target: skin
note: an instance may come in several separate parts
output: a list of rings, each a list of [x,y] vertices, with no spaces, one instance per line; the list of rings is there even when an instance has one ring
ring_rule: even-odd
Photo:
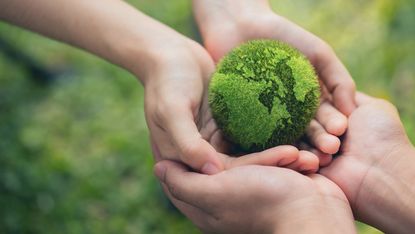
[[[194,173],[172,162],[161,162],[156,168],[156,172],[165,183],[174,185],[167,187],[173,196],[183,200],[195,198],[195,196],[185,197],[189,190],[180,190],[187,183],[177,183],[177,178],[185,181],[184,175],[189,175],[202,185],[205,179],[221,189],[193,187],[201,190],[197,199],[202,195],[214,191],[222,200],[227,197],[226,188],[236,186],[235,191],[258,194],[243,189],[245,183],[257,189],[261,185],[250,183],[252,173],[256,173],[267,183],[275,184],[279,190],[274,192],[285,191],[293,197],[295,188],[306,187],[298,193],[308,194],[312,202],[286,202],[292,206],[281,205],[281,213],[270,212],[270,217],[290,217],[288,210],[308,204],[323,204],[310,210],[320,210],[317,214],[301,214],[277,225],[267,221],[258,226],[259,230],[273,231],[300,226],[295,224],[295,219],[302,216],[306,220],[312,220],[315,230],[322,227],[320,217],[333,209],[343,213],[338,215],[333,212],[326,220],[337,217],[330,226],[340,227],[344,220],[352,220],[346,201],[338,188],[323,177],[316,175],[308,177],[287,169],[271,168],[266,166],[283,166],[304,172],[316,171],[323,154],[337,151],[332,143],[324,143],[329,138],[341,135],[345,129],[344,117],[327,103],[331,101],[346,115],[350,114],[354,107],[353,97],[354,85],[345,69],[328,46],[319,39],[270,11],[265,1],[257,1],[263,5],[233,5],[234,12],[241,12],[240,17],[233,14],[223,14],[217,9],[217,19],[224,24],[214,24],[206,18],[207,14],[196,4],[197,17],[208,51],[216,60],[235,45],[245,40],[261,37],[279,39],[295,46],[308,56],[316,68],[329,94],[310,127],[314,131],[309,131],[310,142],[320,150],[317,155],[288,146],[283,146],[235,159],[219,152],[226,152],[228,146],[222,146],[220,134],[210,116],[206,100],[206,93],[209,76],[214,68],[214,62],[200,45],[141,13],[122,1],[110,0],[103,1],[93,0],[88,1],[40,0],[27,2],[22,0],[6,0],[0,2],[0,19],[84,49],[126,69],[136,75],[145,86],[146,94],[146,115],[157,159],[171,159],[186,163],[195,170],[210,174],[216,173],[226,168],[230,170],[211,177]],[[402,130],[396,111],[384,102],[374,101],[371,107],[364,108],[364,97],[359,103],[359,110],[348,119],[351,127],[347,134],[342,156],[321,172],[342,187],[358,218],[385,230],[404,233],[413,230],[414,192],[410,184],[414,179],[414,151]],[[215,202],[216,206],[206,207],[205,211],[218,215],[221,203]],[[237,199],[228,208],[244,208],[238,205],[246,196]],[[378,122],[372,120],[386,113],[389,118],[380,118]],[[232,219],[217,227],[232,228],[225,223],[232,223]],[[221,33],[231,39],[218,40]],[[265,186],[265,195],[273,187]],[[270,207],[274,200],[270,197],[270,203],[262,206]],[[247,164],[259,164],[264,166],[243,166]],[[176,179],[170,179],[174,173],[179,173]],[[277,181],[273,176],[288,179]],[[393,137],[392,141],[385,140],[385,136]],[[368,148],[377,150],[370,153],[366,152]],[[198,206],[197,200],[188,203]],[[293,183],[300,186],[290,187],[292,178]],[[214,33],[213,24],[220,33]],[[330,149],[323,149],[324,145],[329,145]],[[279,198],[283,200],[284,194],[280,194]],[[197,186],[189,180],[189,185]],[[286,222],[294,225],[284,226]],[[206,224],[208,230],[213,227]],[[284,190],[285,186],[293,189]],[[366,127],[368,131],[360,131]],[[216,211],[208,209],[216,207]]]
[[[217,62],[228,52],[233,48],[243,42],[255,39],[273,39],[285,42],[295,47],[308,57],[318,73],[323,89],[322,102],[332,102],[345,116],[349,115],[355,107],[355,84],[347,70],[337,57],[329,45],[314,35],[273,12],[267,0],[248,0],[244,1],[234,0],[193,0],[193,8],[197,23],[201,32],[205,47],[215,61]],[[310,142],[323,154],[329,155],[337,152],[340,142],[337,137],[343,134],[347,126],[346,117],[334,112],[331,119],[323,123],[316,120],[311,123],[309,129]],[[320,112],[330,114],[331,108],[326,108]]]
[[[237,159],[230,157],[232,147],[228,144],[224,144],[223,138],[211,116],[207,103],[207,91],[210,75],[214,70],[214,61],[203,47],[166,26],[141,13],[123,1],[113,0],[75,0],[71,1],[59,0],[38,0],[29,2],[22,0],[0,0],[0,19],[16,25],[86,50],[126,69],[138,77],[145,88],[145,111],[151,137],[157,160],[168,159],[185,163],[195,170],[208,174],[213,174],[236,165],[250,164],[287,166],[306,172],[312,172],[318,169],[319,164],[326,163],[332,158],[319,156],[309,152],[295,150],[290,146],[279,147]],[[330,134],[315,134],[312,142],[324,145],[324,141],[340,141]],[[339,147],[338,143],[331,151],[336,152]],[[343,130],[347,123],[343,122]]]
[[[370,97],[361,93],[356,93],[357,108],[349,117],[349,127],[344,139],[340,155],[328,166],[320,170],[320,174],[305,176],[283,168],[256,166],[242,166],[211,176],[202,175],[190,171],[183,166],[172,162],[162,161],[155,166],[155,173],[160,180],[166,192],[178,208],[194,222],[203,231],[210,233],[300,233],[304,230],[309,233],[350,233],[354,231],[348,228],[351,217],[349,204],[356,219],[369,224],[387,233],[413,233],[415,226],[415,189],[413,185],[415,178],[415,149],[408,139],[395,107],[387,101]],[[314,199],[315,194],[323,200]],[[334,226],[336,230],[328,230]],[[279,229],[285,225],[286,229]]]
[[[343,190],[349,201],[357,219],[376,227],[387,233],[413,233],[415,226],[415,189],[413,185],[415,178],[415,151],[406,134],[396,109],[392,104],[386,101],[370,97],[358,92],[357,99],[357,108],[349,118],[349,127],[342,144],[341,154],[327,167],[321,170],[321,174],[333,181]]]
[[[306,176],[292,170],[284,168],[252,165],[233,168],[211,176],[191,172],[183,165],[169,161],[162,161],[155,165],[155,173],[160,180],[166,193],[176,206],[204,233],[356,233],[353,215],[346,197],[337,185],[326,178],[317,174]]]

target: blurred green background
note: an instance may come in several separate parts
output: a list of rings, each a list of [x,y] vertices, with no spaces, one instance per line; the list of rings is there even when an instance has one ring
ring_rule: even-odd
[[[108,63],[81,51],[5,24],[0,23],[0,37],[27,54],[49,71],[59,74],[57,79],[48,86],[34,82],[32,78],[42,76],[0,52],[0,233],[197,233],[199,232],[166,201],[152,173],[153,162],[143,110],[143,89],[132,75]],[[406,128],[413,142],[415,138],[415,84],[415,2],[408,0],[369,0],[365,1],[273,0],[272,5],[276,11],[311,31],[330,43],[347,66],[356,81],[359,89],[376,96],[388,99],[398,106]],[[198,38],[192,18],[190,0],[130,0],[136,7],[190,37]],[[358,223],[359,233],[379,233],[379,231]]]

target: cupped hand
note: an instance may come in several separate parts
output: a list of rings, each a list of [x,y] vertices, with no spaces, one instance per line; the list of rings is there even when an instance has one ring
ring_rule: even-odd
[[[307,56],[316,69],[321,80],[328,90],[332,97],[336,108],[346,115],[349,115],[355,107],[354,97],[355,95],[355,84],[347,70],[337,57],[334,52],[328,44],[316,36],[300,27],[294,23],[274,13],[266,0],[250,0],[246,1],[224,0],[216,0],[208,1],[194,0],[194,11],[203,39],[206,48],[216,62],[232,49],[241,43],[249,40],[258,39],[272,39],[282,41],[295,47]]]
[[[233,0],[217,1],[208,1],[194,0],[194,12],[207,50],[216,62],[232,49],[243,42],[255,39],[272,39],[282,41],[295,47],[307,56],[315,68],[321,81],[322,91],[322,105],[318,111],[317,116],[311,123],[308,130],[309,143],[314,146],[322,157],[322,162],[329,162],[332,154],[336,153],[341,145],[338,137],[344,133],[347,127],[347,117],[355,107],[355,84],[347,70],[337,57],[329,45],[319,38],[286,19],[274,13],[265,0],[253,1],[237,1]],[[335,108],[328,104],[334,103]]]
[[[164,159],[175,160],[186,164],[195,170],[207,174],[214,174],[226,169],[242,165],[253,164],[288,167],[302,172],[309,173],[317,171],[319,166],[319,158],[311,152],[299,151],[294,146],[281,146],[236,158],[231,156],[231,145],[224,138],[213,119],[208,105],[207,94],[210,77],[214,69],[214,63],[206,51],[196,42],[187,39],[172,48],[164,46],[153,52],[159,56],[155,65],[146,73],[145,86],[145,100],[146,118],[150,131],[153,150],[157,161]]]
[[[377,203],[370,197],[374,192],[381,197],[382,191],[376,191],[374,182],[385,179],[373,176],[379,172],[398,178],[400,174],[408,170],[405,159],[410,158],[407,152],[411,152],[412,146],[406,134],[396,109],[393,105],[386,101],[368,96],[362,93],[358,93],[356,97],[358,108],[349,116],[349,128],[343,140],[340,154],[328,167],[321,169],[320,173],[333,181],[342,189],[350,202],[353,209],[358,218],[366,219],[362,215],[369,203]],[[396,196],[387,199],[398,199]]]
[[[292,170],[284,168],[252,165],[233,168],[211,176],[191,172],[184,165],[169,161],[161,161],[155,165],[155,173],[160,180],[166,193],[175,205],[196,225],[205,233],[350,233],[354,232],[353,217],[347,199],[339,187],[325,177],[317,174],[306,176]]]

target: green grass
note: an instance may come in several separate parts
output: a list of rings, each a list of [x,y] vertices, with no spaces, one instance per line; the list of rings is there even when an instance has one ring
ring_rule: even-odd
[[[0,54],[0,233],[198,233],[192,225],[173,209],[162,195],[151,169],[153,163],[143,111],[143,90],[135,78],[126,72],[83,52],[7,25],[0,23],[0,35],[48,68],[66,72],[50,86],[42,86],[31,81],[29,74],[22,66]],[[317,34],[330,43],[349,69],[360,89],[370,94],[388,99],[397,105],[411,140],[415,142],[415,107],[412,102],[415,98],[415,14],[415,4],[409,0],[330,1],[284,0],[275,1],[271,2],[278,12]],[[197,38],[194,24],[191,20],[190,0],[145,0],[132,2],[146,12],[189,36]],[[378,233],[373,229],[358,223],[360,233]]]

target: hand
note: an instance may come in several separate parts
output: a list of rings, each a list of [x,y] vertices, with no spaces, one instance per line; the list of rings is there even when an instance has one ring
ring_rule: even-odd
[[[230,160],[224,155],[217,153],[210,143],[214,134],[216,127],[209,121],[207,104],[205,96],[209,77],[214,68],[213,62],[202,47],[166,26],[141,13],[123,1],[106,1],[104,5],[100,0],[82,1],[40,0],[30,4],[23,0],[0,1],[0,18],[12,23],[50,37],[84,49],[126,69],[137,76],[145,86],[146,98],[146,117],[150,130],[152,141],[157,143],[160,158],[177,160],[187,164],[196,170],[208,173],[215,173],[228,166],[244,163],[250,163],[282,165],[293,162],[295,166],[302,165],[302,169],[313,171],[317,170],[318,160],[314,155],[304,152],[300,154],[291,147],[286,148],[282,147],[262,153],[236,160]],[[291,155],[287,161],[282,159],[287,155]],[[73,18],[73,12],[77,12],[77,17]],[[226,163],[220,162],[226,158]],[[287,154],[286,150],[293,152]]]
[[[291,146],[280,146],[265,151],[247,155],[238,158],[230,157],[231,145],[225,141],[213,119],[208,104],[207,93],[210,76],[214,69],[214,64],[207,52],[198,44],[186,38],[178,37],[182,39],[173,46],[170,45],[176,40],[171,39],[169,44],[165,46],[158,46],[153,49],[150,57],[154,57],[154,65],[148,66],[147,71],[144,75],[146,119],[150,130],[154,153],[157,161],[167,159],[182,162],[196,170],[208,174],[215,174],[225,169],[248,164],[254,164],[274,166],[283,166],[306,173],[316,172],[319,166],[319,159],[314,154],[304,151],[299,151]]]
[[[329,45],[314,35],[295,24],[276,14],[271,10],[267,0],[248,0],[244,1],[232,0],[194,0],[194,13],[202,35],[204,42],[206,48],[216,62],[233,48],[245,41],[262,38],[279,40],[287,43],[297,48],[308,57],[316,69],[322,82],[327,88],[334,101],[335,106],[344,114],[349,115],[355,107],[354,99],[355,91],[355,85],[347,70],[337,57]]]
[[[308,130],[309,142],[318,150],[324,161],[330,162],[332,154],[336,153],[341,145],[338,137],[344,133],[347,127],[347,120],[345,115],[349,115],[355,107],[354,100],[355,85],[347,70],[339,60],[331,48],[322,40],[298,26],[271,11],[266,0],[249,0],[245,1],[229,0],[194,0],[194,12],[207,50],[216,62],[233,48],[245,41],[264,38],[279,40],[290,44],[298,49],[308,57],[316,69],[322,82],[322,104],[316,119],[312,121]],[[331,101],[335,104],[336,108],[330,106]]]
[[[168,161],[162,161],[155,165],[155,173],[160,180],[166,193],[176,206],[205,233],[354,233],[354,220],[347,200],[342,191],[334,183],[322,176],[317,174],[305,176],[294,171],[284,168],[251,165],[238,167],[210,176],[191,172],[181,164]]]
[[[415,191],[413,184],[415,177],[415,153],[413,147],[407,137],[395,107],[386,101],[370,97],[359,92],[356,97],[358,107],[349,118],[349,127],[342,144],[341,154],[326,168],[321,170],[321,174],[333,181],[343,190],[349,201],[357,218],[384,231],[394,233],[413,233],[415,212],[414,201]]]

